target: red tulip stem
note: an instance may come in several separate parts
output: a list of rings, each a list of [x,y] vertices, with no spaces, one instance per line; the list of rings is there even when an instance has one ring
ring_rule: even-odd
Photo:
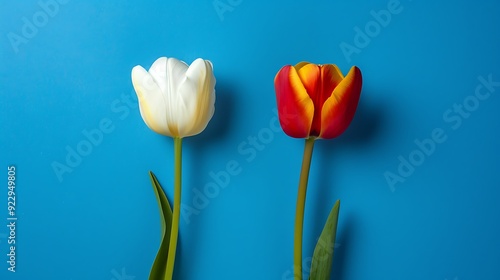
[[[303,227],[305,205],[308,180],[311,161],[315,137],[310,137],[305,140],[305,144],[302,164],[299,182],[298,190],[298,194],[296,208],[295,228],[294,235],[294,280],[302,280],[302,249]]]
[[[166,267],[165,280],[171,280],[173,276],[174,266],[176,251],[178,236],[180,215],[181,197],[181,191],[182,157],[182,138],[175,137],[174,140],[174,200],[172,220],[171,231],[171,235],[169,245],[167,262]]]

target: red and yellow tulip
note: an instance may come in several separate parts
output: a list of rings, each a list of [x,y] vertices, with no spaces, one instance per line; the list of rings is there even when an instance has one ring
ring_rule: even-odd
[[[303,226],[305,205],[308,179],[314,143],[319,138],[328,139],[337,137],[343,133],[349,125],[353,118],[359,101],[362,85],[362,77],[360,69],[354,65],[345,77],[336,65],[331,64],[319,65],[306,62],[301,62],[294,66],[288,65],[280,69],[274,80],[280,124],[287,135],[296,138],[305,138],[304,153],[299,181],[294,232],[294,279],[302,280],[302,262],[303,258],[302,249]],[[333,256],[333,248],[326,251],[321,243],[334,244],[335,240],[340,203],[338,199],[330,213],[313,255],[310,278],[311,280],[330,279],[331,263]]]
[[[301,62],[294,66],[288,65],[283,67],[277,74],[274,81],[280,122],[285,134],[295,138],[306,138],[310,137],[328,139],[337,137],[344,132],[352,120],[357,107],[362,86],[362,76],[359,68],[353,66],[345,77],[336,65],[332,64],[319,65],[306,62]]]

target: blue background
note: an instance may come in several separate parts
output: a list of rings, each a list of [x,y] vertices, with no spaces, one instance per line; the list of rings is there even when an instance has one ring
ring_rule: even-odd
[[[69,279],[146,280],[159,243],[159,215],[147,171],[154,171],[172,198],[173,141],[149,130],[140,117],[130,78],[130,70],[137,64],[147,68],[160,56],[175,57],[190,63],[199,56],[214,62],[217,98],[215,115],[204,133],[184,140],[183,169],[183,198],[184,210],[174,279],[292,279],[293,226],[298,178],[304,140],[290,138],[275,127],[274,75],[282,66],[306,60],[316,63],[337,63],[344,73],[354,64],[362,70],[364,82],[359,108],[349,129],[338,139],[316,142],[307,199],[304,244],[305,269],[328,213],[336,199],[342,200],[332,279],[437,279],[500,279],[499,170],[500,86],[481,87],[482,101],[474,95],[481,78],[500,81],[500,4],[495,0],[450,2],[417,0],[333,1],[84,1],[60,1],[44,12],[43,1],[4,2],[0,16],[0,153],[0,164],[4,185],[0,194],[1,225],[7,224],[7,166],[14,164],[17,169],[17,273],[7,272],[7,226],[0,226],[0,279]],[[201,207],[194,206],[195,191],[217,182],[210,174],[223,172],[230,161],[238,162],[238,172]],[[65,157],[79,146],[87,153],[59,178],[53,168],[54,162],[67,165]],[[431,138],[434,130],[442,131],[441,143],[428,144],[426,155],[415,142]],[[103,122],[108,130],[89,147],[85,132],[95,132]],[[390,5],[392,16],[377,24],[375,16]],[[400,180],[387,182],[389,172]],[[457,110],[460,104],[466,109],[461,115]],[[344,53],[348,44],[352,53]],[[35,28],[24,27],[35,22]]]

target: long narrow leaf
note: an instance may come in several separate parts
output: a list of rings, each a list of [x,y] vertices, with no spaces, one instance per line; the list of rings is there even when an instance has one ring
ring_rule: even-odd
[[[168,254],[169,245],[171,229],[172,212],[171,207],[165,194],[159,182],[154,174],[150,171],[149,173],[152,184],[157,200],[159,207],[160,212],[161,232],[161,243],[156,257],[150,272],[149,280],[157,280],[164,279]]]
[[[338,218],[340,203],[338,199],[332,209],[329,215],[319,239],[315,248],[312,261],[311,268],[310,280],[329,280],[331,271],[334,249]]]

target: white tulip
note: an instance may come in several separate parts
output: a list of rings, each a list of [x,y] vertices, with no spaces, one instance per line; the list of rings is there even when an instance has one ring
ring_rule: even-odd
[[[174,58],[161,57],[154,62],[148,72],[142,66],[135,66],[131,73],[133,85],[138,97],[141,116],[149,128],[160,134],[176,138],[181,138],[198,134],[203,131],[214,114],[215,106],[215,78],[213,74],[213,67],[210,61],[198,58],[189,66],[184,62]]]

